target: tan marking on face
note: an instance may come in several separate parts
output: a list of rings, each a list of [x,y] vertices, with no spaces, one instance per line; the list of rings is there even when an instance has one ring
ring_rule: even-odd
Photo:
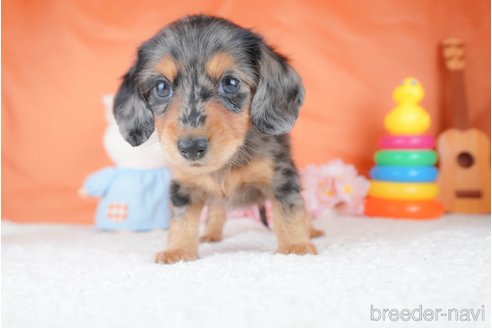
[[[169,166],[181,160],[182,158],[177,149],[177,141],[180,135],[179,116],[180,115],[179,110],[180,98],[176,95],[169,104],[164,114],[155,117],[155,129],[158,135],[159,141],[165,154],[166,164]]]
[[[179,120],[182,103],[177,95],[168,106],[165,114],[155,118],[155,126],[158,133],[161,144],[164,151],[170,167],[174,171],[181,171],[186,175],[190,175],[194,176],[206,174],[220,169],[228,162],[238,149],[244,142],[247,133],[251,125],[247,108],[250,104],[245,104],[245,109],[239,113],[233,113],[223,106],[219,101],[213,100],[207,103],[205,110],[207,117],[205,125],[195,128],[181,125]],[[201,137],[208,138],[209,142],[209,146],[205,157],[197,162],[201,166],[191,166],[192,162],[185,159],[180,155],[176,145],[178,139],[187,137]]]
[[[225,72],[235,65],[234,58],[229,53],[225,52],[220,52],[215,55],[207,62],[206,67],[208,74],[212,77],[218,78],[222,76],[224,72]]]
[[[234,153],[237,149],[237,147],[243,143],[250,126],[249,112],[245,109],[239,113],[234,113],[230,111],[218,102],[213,102],[208,105],[206,110],[207,118],[205,126],[209,137],[209,142],[214,148],[221,149],[226,149],[232,146]]]
[[[177,74],[178,70],[178,65],[174,59],[168,56],[166,56],[159,61],[155,67],[155,70],[160,73],[164,76],[171,82],[174,80]]]

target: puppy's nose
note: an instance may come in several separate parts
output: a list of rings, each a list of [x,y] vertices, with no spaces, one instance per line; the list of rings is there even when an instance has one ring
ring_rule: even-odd
[[[182,138],[178,140],[177,145],[178,149],[183,157],[190,161],[198,160],[204,157],[206,153],[208,146],[208,138],[191,137],[189,138]]]

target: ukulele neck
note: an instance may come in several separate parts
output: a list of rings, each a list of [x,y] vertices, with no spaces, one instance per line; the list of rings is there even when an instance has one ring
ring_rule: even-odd
[[[467,104],[464,75],[465,67],[465,47],[463,41],[458,38],[450,37],[442,40],[441,44],[445,70],[444,79],[444,97],[443,128],[446,129],[454,128],[463,130],[470,127]]]
[[[469,120],[465,88],[464,75],[464,70],[455,70],[453,71],[448,71],[447,78],[448,80],[446,84],[447,85],[446,98],[448,100],[446,106],[450,117],[447,117],[446,122],[446,128],[454,128],[463,130],[470,127]]]

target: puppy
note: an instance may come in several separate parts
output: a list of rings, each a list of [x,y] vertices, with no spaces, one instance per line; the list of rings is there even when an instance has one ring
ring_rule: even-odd
[[[262,203],[268,199],[272,202],[273,227],[278,240],[277,252],[284,254],[316,254],[316,249],[310,240],[310,234],[318,236],[321,232],[312,228],[302,200],[298,173],[292,159],[288,133],[296,121],[304,93],[301,79],[284,57],[267,45],[259,35],[221,18],[199,15],[186,17],[168,25],[140,47],[136,61],[126,74],[115,98],[114,112],[121,133],[132,146],[142,145],[156,129],[161,146],[173,175],[171,194],[173,217],[169,231],[167,249],[157,254],[156,263],[172,263],[183,260],[195,260],[198,256],[199,230],[199,216],[205,204],[209,206],[209,216],[204,241],[220,241],[227,209]]]

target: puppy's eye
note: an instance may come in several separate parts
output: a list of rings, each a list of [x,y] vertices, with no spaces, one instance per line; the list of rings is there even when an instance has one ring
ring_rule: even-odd
[[[233,77],[229,76],[225,76],[221,81],[221,87],[220,85],[221,91],[222,91],[227,94],[232,95],[236,94],[239,90],[240,86],[240,84],[239,80]]]
[[[167,98],[171,96],[172,94],[172,90],[170,84],[166,81],[160,81],[155,85],[154,90],[154,94],[159,98]]]

